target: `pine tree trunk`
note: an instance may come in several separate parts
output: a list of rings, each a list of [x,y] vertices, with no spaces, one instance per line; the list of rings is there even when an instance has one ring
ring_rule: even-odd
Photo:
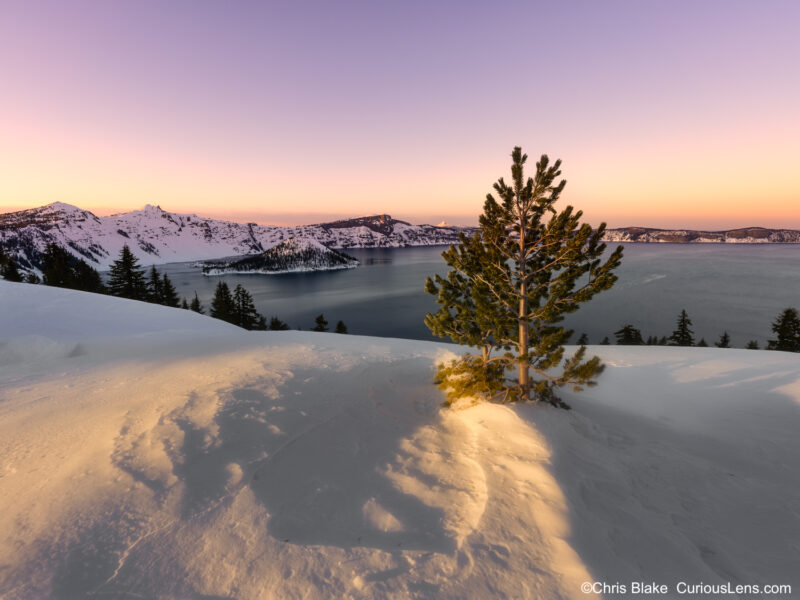
[[[520,298],[518,322],[519,330],[518,355],[517,365],[518,367],[518,382],[521,392],[521,399],[525,400],[529,399],[529,377],[528,348],[528,337],[527,314],[528,309],[527,296],[527,281],[525,251],[525,231],[523,215],[520,215],[519,265],[520,275]]]

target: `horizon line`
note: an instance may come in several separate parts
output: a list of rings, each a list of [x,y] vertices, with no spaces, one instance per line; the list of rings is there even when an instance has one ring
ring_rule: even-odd
[[[317,215],[322,220],[291,224],[286,223],[280,224],[250,220],[241,217],[237,220],[236,216],[204,216],[195,212],[186,212],[166,210],[159,204],[146,203],[140,207],[120,210],[109,208],[98,210],[87,209],[71,203],[57,200],[43,205],[23,207],[19,206],[0,207],[0,216],[15,213],[28,211],[55,205],[64,205],[88,212],[99,218],[115,217],[146,210],[150,206],[166,213],[191,216],[240,224],[252,224],[274,227],[305,227],[328,224],[332,222],[381,216],[385,215],[397,220],[413,224],[412,219],[398,218],[387,212],[376,212],[353,215],[342,213],[311,212],[303,213],[294,212],[274,213],[276,220],[282,220],[280,216],[299,215]],[[714,233],[745,229],[785,230],[800,231],[800,225],[790,226],[747,225],[727,227],[689,227],[685,226],[669,227],[646,225],[622,225],[618,226],[606,226],[607,230],[643,229],[669,231],[692,231]],[[446,217],[437,225],[431,222],[419,222],[415,225],[424,225],[458,227],[478,227],[477,223],[468,225],[450,222]],[[466,215],[450,215],[460,221],[467,219],[477,221],[478,217],[466,217]]]

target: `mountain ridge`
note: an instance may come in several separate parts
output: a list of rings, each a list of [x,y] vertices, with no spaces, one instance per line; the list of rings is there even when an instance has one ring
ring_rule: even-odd
[[[260,254],[287,239],[298,237],[313,239],[330,248],[363,248],[444,245],[457,242],[459,232],[470,232],[471,228],[416,225],[381,214],[320,224],[290,227],[240,223],[202,217],[195,214],[173,213],[149,204],[138,210],[101,217],[73,205],[57,202],[42,207],[0,214],[0,248],[14,256],[23,270],[40,268],[42,254],[48,243],[55,242],[100,270],[108,269],[125,243],[143,264],[219,259],[224,257]]]
[[[0,214],[0,248],[14,257],[23,269],[38,269],[41,265],[41,256],[48,243],[55,242],[100,270],[107,270],[125,243],[144,265],[173,262],[214,260],[226,257],[260,254],[288,239],[298,237],[313,239],[330,248],[393,248],[415,246],[448,245],[457,242],[459,233],[471,234],[475,227],[415,225],[383,213],[303,226],[277,226],[219,220],[188,213],[174,213],[149,204],[137,210],[101,217],[71,204],[55,202],[45,206]],[[641,227],[607,228],[604,238],[605,242],[673,243],[800,243],[800,230],[748,227],[714,231]]]

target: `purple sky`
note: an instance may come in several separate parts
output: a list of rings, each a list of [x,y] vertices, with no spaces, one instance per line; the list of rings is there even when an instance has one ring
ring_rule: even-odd
[[[336,215],[349,216],[384,212],[413,221],[474,223],[494,180],[507,174],[512,146],[519,145],[534,158],[543,153],[562,158],[568,184],[563,200],[584,209],[590,222],[608,221],[609,225],[720,227],[741,225],[800,226],[800,2],[361,2],[143,2],[6,2],[0,16],[0,212],[60,200],[103,213],[157,203],[167,210],[266,222],[313,222]]]

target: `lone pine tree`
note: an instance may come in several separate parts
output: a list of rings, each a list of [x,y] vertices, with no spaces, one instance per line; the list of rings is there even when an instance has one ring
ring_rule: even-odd
[[[157,270],[155,265],[152,265],[148,277],[147,283],[148,297],[149,301],[153,303],[162,304],[163,292],[163,286],[160,274]]]
[[[120,253],[120,257],[111,264],[108,286],[111,295],[138,300],[148,300],[148,292],[143,269],[140,268],[138,259],[134,256],[127,245],[124,245]]]
[[[719,348],[730,348],[730,336],[726,330],[720,337],[719,341],[715,343],[715,346]]]
[[[542,155],[533,178],[524,178],[526,157],[518,146],[512,151],[511,186],[500,178],[494,186],[498,199],[488,193],[478,232],[470,239],[464,235],[442,255],[451,270],[446,277],[436,276],[426,279],[426,291],[436,296],[439,310],[426,316],[425,323],[438,337],[448,337],[457,343],[479,347],[480,354],[468,354],[439,367],[436,380],[452,402],[460,396],[478,394],[494,400],[511,401],[536,399],[567,407],[554,393],[559,386],[570,385],[577,390],[594,384],[603,367],[598,356],[585,360],[586,347],[582,345],[572,357],[564,360],[564,346],[573,332],[561,326],[564,314],[573,312],[596,294],[611,287],[617,278],[612,271],[621,263],[622,247],[618,248],[603,261],[605,223],[595,230],[588,224],[581,224],[582,213],[568,206],[559,213],[554,207],[567,182],[559,181],[561,161],[551,164],[547,156]],[[516,381],[507,379],[507,372],[516,369]],[[559,374],[550,371],[561,364]]]
[[[248,330],[260,329],[260,323],[263,318],[256,310],[252,296],[240,283],[235,288],[233,294],[233,319],[231,322],[238,326]]]
[[[685,309],[683,309],[678,317],[677,326],[669,338],[670,342],[670,345],[681,346],[690,346],[694,345],[693,331],[690,328],[692,324]]]
[[[776,334],[777,339],[768,341],[767,349],[794,352],[800,352],[800,316],[795,308],[790,307],[784,310],[772,324],[772,331]]]
[[[328,332],[328,321],[324,318],[324,314],[319,314],[315,319],[315,325],[312,331],[319,332]]]
[[[202,314],[204,313],[204,307],[201,303],[198,296],[196,291],[193,299],[190,304],[190,309],[195,312]]]
[[[233,323],[235,318],[234,314],[235,308],[233,297],[228,286],[224,281],[220,281],[215,289],[215,293],[210,306],[210,316],[225,321]]]
[[[160,303],[166,306],[175,307],[180,307],[180,299],[174,286],[166,273],[162,275],[161,288],[161,299]]]

